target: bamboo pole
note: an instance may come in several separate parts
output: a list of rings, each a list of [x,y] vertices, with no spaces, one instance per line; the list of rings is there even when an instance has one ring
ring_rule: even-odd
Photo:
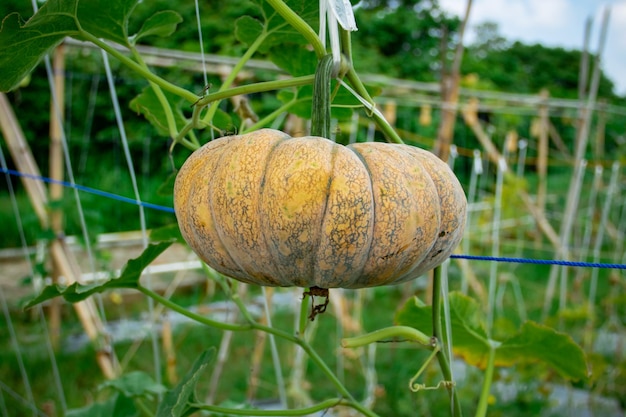
[[[599,100],[598,117],[595,136],[595,158],[598,162],[604,158],[605,139],[606,117],[606,112],[603,110],[606,105],[606,100],[604,99]]]
[[[539,108],[538,143],[538,148],[537,167],[538,183],[536,199],[536,205],[538,210],[545,216],[545,211],[547,190],[548,152],[549,151],[548,142],[549,123],[547,102],[549,95],[547,90],[543,89],[540,93],[541,104]],[[541,234],[537,232],[535,239],[535,247],[538,248],[541,243]]]
[[[550,121],[548,126],[549,132],[549,136],[556,148],[569,160],[573,159],[571,153],[565,144],[562,138],[556,128]]]
[[[74,304],[73,306],[82,325],[90,340],[95,344],[97,355],[96,359],[105,377],[111,380],[117,376],[119,368],[116,356],[104,334],[104,326],[98,315],[92,298]],[[40,177],[41,174],[15,115],[5,94],[0,93],[0,126],[9,150],[16,166],[19,171],[30,176]],[[50,255],[67,284],[75,283],[81,275],[80,270],[75,257],[63,239],[54,239],[50,244]],[[34,179],[22,178],[29,199],[37,215],[42,228],[49,228],[50,222],[46,208],[48,203],[48,196],[42,182]]]
[[[595,107],[599,85],[601,72],[601,58],[606,39],[610,14],[610,8],[607,7],[604,12],[602,21],[601,30],[591,83],[586,101],[585,107],[581,109],[581,122],[580,127],[577,133],[574,157],[574,173],[580,171],[585,163],[585,155],[588,142],[592,111]],[[562,243],[555,255],[569,261],[570,255],[567,249],[569,243],[574,220],[578,207],[581,187],[574,175],[570,183],[562,222],[560,232],[560,240]],[[548,308],[554,295],[556,284],[556,273],[550,277],[545,295],[543,317],[546,318],[548,313]]]
[[[459,31],[459,41],[456,48],[454,59],[449,74],[443,74],[441,83],[442,101],[442,110],[440,123],[437,138],[433,152],[446,163],[449,159],[450,147],[453,141],[454,128],[457,112],[457,108],[459,93],[460,68],[464,50],[463,38],[471,10],[472,0],[467,0],[464,18]],[[445,61],[445,51],[442,50],[443,58]]]
[[[178,376],[176,368],[177,360],[175,346],[173,339],[173,334],[171,320],[166,315],[162,320],[162,342],[163,348],[166,358],[166,374],[167,382],[171,387],[178,383]]]
[[[54,88],[57,93],[57,100],[51,100],[50,107],[50,119],[49,178],[61,182],[64,178],[64,166],[62,141],[63,125],[65,118],[65,105],[64,101],[65,81],[64,73],[65,69],[65,61],[64,46],[60,45],[55,49],[53,57],[53,72]],[[60,340],[61,316],[61,301],[58,297],[50,300],[48,311],[50,339],[53,347],[57,350]],[[50,220],[50,227],[55,236],[64,236],[64,223],[63,212],[58,205],[50,208],[49,216]],[[60,203],[63,198],[63,186],[59,183],[49,183],[48,189],[50,201],[54,203]],[[53,283],[59,283],[61,275],[57,263],[53,261],[52,279]]]
[[[502,156],[482,127],[478,120],[477,114],[478,104],[478,100],[473,98],[463,110],[463,115],[465,122],[471,129],[483,147],[490,161],[497,165]],[[527,192],[523,190],[519,190],[519,196],[537,223],[539,228],[554,247],[560,252],[561,244],[557,234],[545,216],[545,214],[538,209]],[[505,175],[514,175],[507,166]]]

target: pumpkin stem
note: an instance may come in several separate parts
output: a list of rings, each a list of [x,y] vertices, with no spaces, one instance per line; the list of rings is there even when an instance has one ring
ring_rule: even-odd
[[[308,317],[312,322],[317,315],[325,312],[327,307],[329,303],[329,290],[325,288],[315,287],[310,287],[309,290],[303,293],[303,297],[310,296],[312,300],[311,305],[311,313]],[[315,305],[314,296],[325,297],[324,303],[322,304]]]
[[[311,135],[326,138],[330,138],[331,106],[331,81],[333,77],[334,67],[332,54],[328,54],[320,60],[316,69],[313,90],[312,110],[311,121]]]

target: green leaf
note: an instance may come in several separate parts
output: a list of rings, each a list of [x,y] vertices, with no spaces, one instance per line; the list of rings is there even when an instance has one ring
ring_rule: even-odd
[[[212,361],[215,355],[215,349],[211,348],[203,353],[195,362],[191,370],[185,376],[178,385],[168,392],[165,395],[157,410],[156,417],[177,417],[187,415],[193,409],[189,406],[189,402],[194,400],[195,396],[195,391],[196,385],[201,375]]]
[[[108,417],[112,416],[121,417],[135,417],[139,415],[132,399],[118,394],[116,394],[103,402],[97,402],[85,407],[78,409],[68,410],[65,416],[68,417]]]
[[[243,16],[236,21],[235,34],[237,40],[249,46],[253,43],[261,36],[266,36],[259,48],[259,52],[266,53],[271,47],[287,43],[305,43],[305,40],[300,33],[291,26],[265,1],[256,1],[264,18],[262,22],[248,16]],[[297,14],[314,28],[318,26],[318,14],[319,7],[318,2],[307,0],[288,0],[284,2]]]
[[[504,341],[496,341],[488,338],[486,331],[486,319],[481,307],[474,299],[457,292],[449,293],[453,349],[454,353],[464,358],[467,363],[482,368],[486,366],[490,345],[496,351],[495,366],[512,366],[523,361],[540,361],[553,368],[564,377],[570,379],[582,379],[588,376],[585,356],[583,350],[574,342],[570,336],[534,322],[527,322],[512,336]],[[425,305],[415,297],[409,300],[396,314],[396,323],[416,328],[427,334],[432,334],[432,311],[430,306]]]
[[[449,297],[451,318],[453,349],[454,353],[462,357],[470,364],[481,367],[486,366],[490,343],[485,330],[485,317],[476,301],[460,293],[451,293]],[[432,334],[432,313],[431,306],[425,305],[416,298],[408,300],[406,304],[400,309],[396,316],[396,324],[414,327],[426,334]]]
[[[155,242],[175,240],[181,243],[185,243],[179,228],[178,223],[174,223],[154,229],[150,232],[150,241]]]
[[[295,77],[314,74],[316,69],[318,60],[316,55],[312,50],[308,49],[301,45],[295,44],[287,44],[271,48],[269,56],[270,60],[279,67]]]
[[[165,112],[152,87],[148,86],[143,89],[141,93],[132,100],[129,104],[130,108],[138,113],[143,114],[146,119],[156,128],[159,134],[168,137],[170,136]],[[163,91],[169,105],[173,110],[175,122],[178,129],[182,128],[187,122],[182,110],[184,100],[179,97],[169,92]]]
[[[517,334],[502,343],[496,350],[495,366],[510,366],[520,361],[541,361],[552,367],[564,378],[576,380],[588,378],[588,372],[585,355],[581,347],[576,344],[570,336],[543,325],[532,322],[525,322]]]
[[[68,10],[73,10],[73,0],[54,8],[56,2],[51,1],[43,5],[39,10],[27,23],[16,13],[10,14],[3,19],[0,31],[0,74],[0,91],[8,91],[18,86],[22,79],[28,75],[39,62],[45,54],[60,43],[67,36],[72,36],[78,34],[78,29],[75,19],[70,15],[63,14]]]
[[[161,11],[157,12],[145,21],[140,29],[132,38],[132,43],[135,44],[141,39],[148,36],[154,36],[167,37],[174,33],[178,24],[182,22],[182,16],[174,11],[168,10],[166,11]]]
[[[19,85],[22,79],[28,75],[44,56],[67,36],[81,39],[87,32],[96,37],[105,39],[129,46],[127,34],[128,18],[139,0],[48,0],[28,21],[24,21],[17,13],[10,14],[3,19],[0,34],[0,91],[8,91]]]
[[[134,8],[140,0],[78,0],[78,6],[76,14],[81,27],[85,31],[99,38],[107,39],[126,46],[130,46],[128,38],[128,24],[129,18]],[[62,0],[48,0],[51,1],[64,1]]]
[[[152,377],[145,372],[139,371],[132,371],[134,372],[127,373],[116,379],[107,381],[100,385],[98,389],[111,388],[124,396],[130,398],[143,397],[151,399],[166,392],[167,388],[164,386],[155,382]]]
[[[251,44],[263,33],[264,27],[262,22],[250,16],[242,16],[236,20],[235,25],[235,36],[237,40],[249,46]]]
[[[139,257],[129,260],[127,264],[118,278],[107,281],[101,284],[91,284],[85,285],[76,282],[69,286],[53,285],[45,287],[43,291],[36,297],[28,302],[25,306],[26,309],[55,297],[61,296],[67,301],[73,303],[81,301],[96,293],[100,293],[108,289],[123,288],[139,288],[139,279],[144,269],[155,259],[173,243],[173,241],[168,241],[149,245]]]

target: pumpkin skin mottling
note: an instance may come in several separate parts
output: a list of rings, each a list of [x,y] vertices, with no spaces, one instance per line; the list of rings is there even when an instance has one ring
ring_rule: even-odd
[[[365,143],[343,146],[326,139],[314,137],[294,138],[273,129],[264,129],[245,135],[224,137],[208,143],[190,156],[178,174],[174,190],[174,206],[183,237],[200,258],[219,272],[245,282],[269,286],[290,286],[332,288],[357,288],[394,284],[415,278],[444,261],[460,241],[465,223],[466,201],[462,188],[448,166],[430,153],[410,146],[379,143]]]

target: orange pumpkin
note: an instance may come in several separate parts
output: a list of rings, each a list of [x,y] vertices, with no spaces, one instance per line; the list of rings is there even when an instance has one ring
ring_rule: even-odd
[[[288,286],[334,288],[358,288],[400,283],[417,277],[443,262],[451,253],[461,239],[465,223],[466,199],[460,184],[447,165],[431,153],[412,146],[382,143],[361,143],[344,146],[320,137],[292,138],[281,131],[263,129],[249,134],[225,137],[209,142],[190,156],[178,173],[174,190],[174,205],[182,236],[203,261],[221,273],[244,282],[268,286]]]

